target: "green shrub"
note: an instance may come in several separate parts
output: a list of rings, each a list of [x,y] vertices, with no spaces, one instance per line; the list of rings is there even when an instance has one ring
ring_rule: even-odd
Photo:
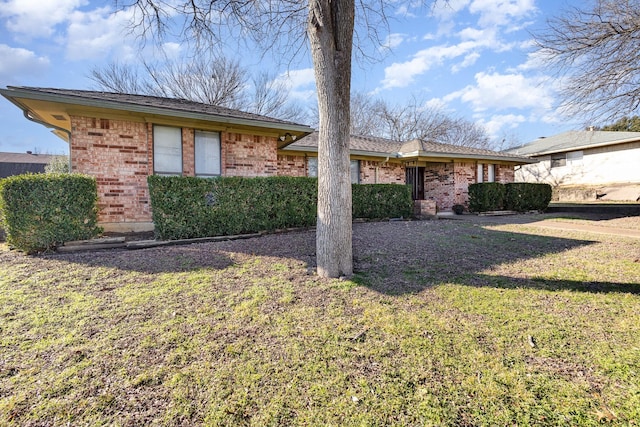
[[[500,210],[504,208],[505,188],[503,184],[496,182],[490,182],[486,183],[478,183],[470,184],[468,188],[469,198],[469,210],[472,212],[483,212],[487,211]]]
[[[410,186],[393,184],[352,184],[352,201],[353,209],[352,213],[354,218],[359,218],[378,219],[389,218],[408,217],[412,214],[413,204]]]
[[[505,198],[505,205],[506,209],[522,212],[532,210],[545,210],[548,206],[551,200],[552,192],[552,188],[549,184],[539,183],[509,183],[505,185],[506,189]]]
[[[53,249],[62,242],[92,238],[102,232],[97,225],[97,186],[94,178],[75,174],[25,174],[6,178],[0,182],[0,219],[5,232],[7,242],[14,247],[27,253],[31,253]]]
[[[176,239],[237,234],[292,227],[310,226],[315,224],[316,218],[317,180],[313,178],[301,177],[277,177],[259,178],[225,177],[210,178],[149,176],[148,180],[154,223],[157,237],[163,239]]]
[[[315,226],[317,215],[317,179],[306,177],[274,177],[260,178],[226,177],[209,178],[149,176],[148,181],[156,236],[161,239],[177,239],[239,234],[293,227]],[[408,187],[397,185],[353,185],[353,216],[368,218],[386,218],[411,215],[411,195]]]

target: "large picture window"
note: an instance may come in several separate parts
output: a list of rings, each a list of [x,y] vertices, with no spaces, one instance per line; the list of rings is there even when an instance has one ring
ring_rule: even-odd
[[[196,176],[217,176],[221,175],[221,155],[220,134],[216,132],[195,131],[195,172]]]
[[[162,126],[154,126],[153,131],[153,149],[154,173],[161,175],[182,175],[182,145],[181,128]]]

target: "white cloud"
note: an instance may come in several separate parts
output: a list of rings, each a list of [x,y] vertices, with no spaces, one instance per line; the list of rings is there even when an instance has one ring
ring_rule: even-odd
[[[492,115],[489,120],[482,119],[477,122],[484,126],[491,138],[495,138],[502,134],[506,130],[518,128],[519,124],[526,122],[526,119],[523,115],[508,114],[504,115]]]
[[[400,45],[404,40],[405,42],[406,35],[401,33],[392,33],[387,36],[385,41],[382,44],[381,48],[382,50],[389,49],[393,49]]]
[[[461,90],[447,95],[444,99],[448,102],[456,99],[472,105],[474,111],[479,112],[489,110],[501,110],[513,108],[518,109],[527,109],[531,108],[545,110],[551,109],[553,100],[549,90],[539,84],[540,80],[536,78],[530,79],[521,74],[504,74],[479,72],[475,76],[476,84],[467,86]]]
[[[0,80],[6,83],[17,83],[14,76],[25,76],[42,74],[48,69],[50,62],[47,57],[38,56],[33,52],[29,50],[21,48],[14,48],[4,44],[0,44],[0,58],[4,58],[0,63]]]
[[[290,92],[290,97],[303,102],[307,102],[316,96],[315,76],[313,68],[303,68],[305,69],[292,70],[282,74],[276,78],[276,83],[283,84]]]
[[[477,52],[473,52],[465,56],[462,62],[458,64],[455,64],[452,68],[452,73],[456,73],[462,69],[467,68],[475,64],[478,59],[479,59],[481,55]]]
[[[136,49],[132,47],[135,43],[132,35],[128,35],[127,26],[133,10],[113,12],[111,8],[105,7],[86,12],[77,11],[68,16],[69,24],[67,32],[67,57],[72,60],[77,60],[101,58],[115,54],[119,59],[127,60],[136,55]]]
[[[461,11],[469,5],[470,0],[451,0],[447,1],[439,1],[435,2],[432,8],[432,15],[440,20],[447,21],[453,18],[453,16]]]
[[[29,37],[50,37],[55,31],[55,26],[66,21],[68,17],[75,9],[88,4],[88,0],[10,0],[6,1],[0,1],[0,17],[6,18],[6,28],[12,32],[26,35]]]
[[[537,11],[533,0],[473,0],[469,6],[469,12],[480,15],[478,22],[481,27],[504,26],[516,25],[519,19],[524,18]]]

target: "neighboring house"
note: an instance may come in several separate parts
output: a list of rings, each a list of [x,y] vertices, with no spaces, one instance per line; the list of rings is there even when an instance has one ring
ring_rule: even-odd
[[[317,176],[317,134],[308,126],[225,108],[183,100],[140,95],[119,94],[91,91],[25,87],[9,87],[0,90],[1,94],[25,112],[27,118],[52,129],[69,144],[71,171],[95,176],[98,183],[99,223],[107,231],[145,231],[153,228],[146,176],[154,174],[210,177],[219,176]],[[531,161],[516,155],[417,140],[404,143],[378,138],[352,136],[351,140],[352,182],[411,184],[415,201],[424,201],[433,212],[450,210],[454,204],[468,204],[468,184],[486,181],[512,182],[515,166]]]
[[[5,178],[9,176],[18,175],[28,173],[44,173],[46,165],[47,165],[56,157],[52,155],[42,154],[35,154],[31,152],[21,153],[0,152],[0,178]]]
[[[351,161],[351,179],[353,183],[394,183],[411,185],[413,199],[433,201],[432,205],[426,204],[427,209],[442,211],[450,211],[455,204],[468,205],[468,184],[480,182],[514,182],[514,167],[531,161],[521,156],[487,150],[439,143],[415,139],[407,142],[400,142],[381,138],[358,136],[352,136],[350,141]],[[285,175],[310,176],[317,176],[317,133],[314,133],[279,150],[279,174]]]
[[[554,186],[554,198],[561,201],[586,200],[629,200],[636,201],[640,196],[640,132],[592,131],[572,131],[545,138],[540,138],[527,144],[507,150],[506,153],[527,156],[538,161],[516,169],[515,181],[536,182],[545,182]]]

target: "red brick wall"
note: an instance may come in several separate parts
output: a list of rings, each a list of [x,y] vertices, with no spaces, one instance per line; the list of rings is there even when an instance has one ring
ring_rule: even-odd
[[[72,171],[96,177],[98,188],[99,222],[104,223],[151,222],[151,215],[149,196],[146,178],[153,173],[153,124],[117,120],[72,116],[71,159]],[[222,175],[231,176],[268,176],[277,174],[277,151],[276,138],[233,133],[221,132]],[[191,176],[195,175],[194,128],[182,128],[182,139],[183,176]]]
[[[455,171],[453,163],[427,163],[425,170],[425,198],[435,200],[437,208],[440,211],[449,209],[454,203],[454,193]]]
[[[97,181],[100,213],[98,217],[100,222],[147,222],[151,220],[149,200],[146,178],[152,169],[146,144],[148,137],[147,126],[142,123],[71,116],[72,134],[70,146],[72,171],[95,176]]]
[[[190,128],[182,128],[182,176],[195,176],[195,130]]]
[[[368,161],[360,160],[360,183],[363,184],[405,184],[406,179],[404,166],[400,164],[395,163]]]
[[[285,176],[302,177],[307,176],[306,157],[301,155],[283,155],[281,154],[277,156],[277,175],[281,176]]]
[[[514,166],[510,165],[495,165],[495,171],[496,169],[495,176],[496,182],[507,183],[514,182],[515,178],[515,173]]]
[[[451,209],[454,204],[461,204],[468,207],[468,188],[469,184],[477,183],[477,164],[473,163],[455,162],[455,181],[454,198],[453,203],[445,209]]]
[[[236,133],[230,133],[222,132],[221,137],[222,161],[222,175],[227,176],[243,176],[247,177],[266,176],[272,176],[278,174],[277,141],[275,137],[258,136]]]
[[[405,171],[403,165],[399,164],[371,161],[360,160],[360,184],[371,184],[375,183],[386,184],[394,183],[401,184],[405,184]],[[278,175],[289,176],[307,176],[307,158],[302,155],[286,155],[280,154],[278,157]]]

